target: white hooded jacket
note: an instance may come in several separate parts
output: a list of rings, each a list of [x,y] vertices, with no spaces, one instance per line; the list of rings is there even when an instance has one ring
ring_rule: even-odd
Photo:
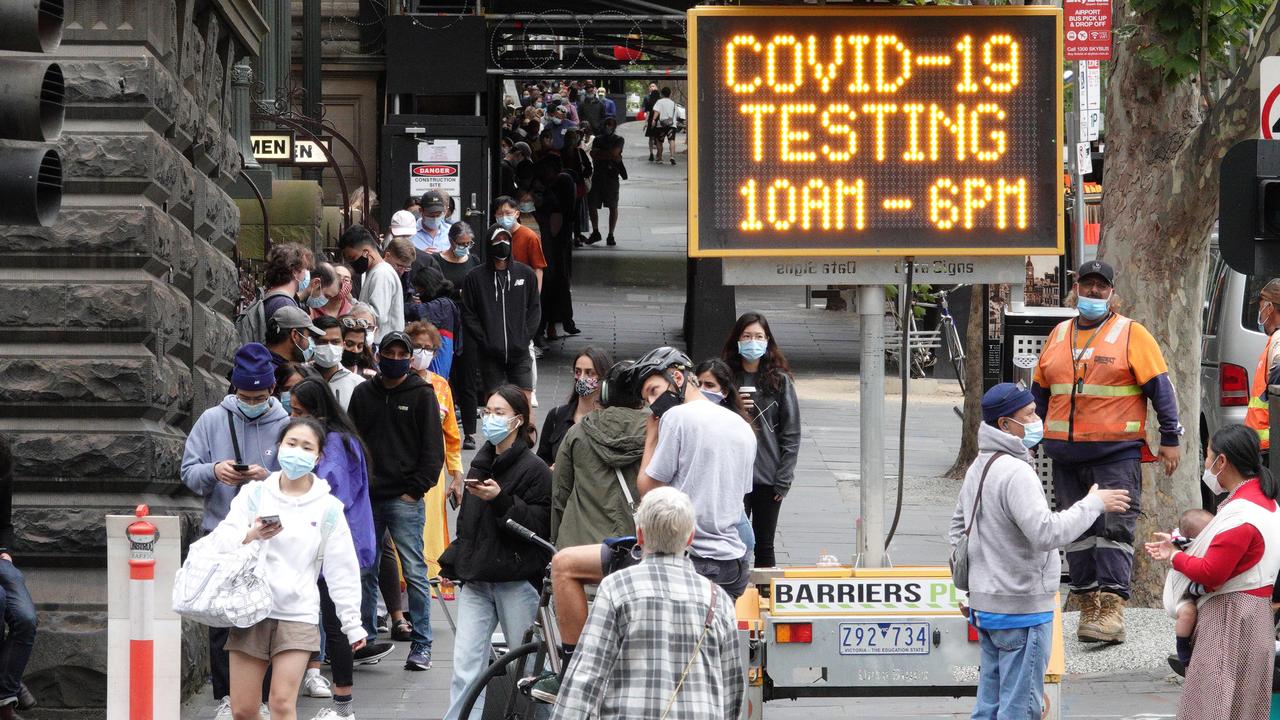
[[[232,501],[226,517],[211,534],[219,548],[230,551],[240,547],[254,520],[259,516],[279,515],[283,530],[267,541],[255,541],[255,550],[262,552],[257,568],[271,589],[272,606],[267,618],[319,625],[320,605],[317,580],[322,570],[343,631],[351,643],[367,638],[361,622],[361,592],[360,571],[352,537],[344,516],[342,502],[332,495],[327,481],[316,477],[309,491],[301,496],[287,496],[280,489],[280,472],[275,472],[263,481],[246,483]],[[324,528],[326,522],[331,526],[326,539]]]

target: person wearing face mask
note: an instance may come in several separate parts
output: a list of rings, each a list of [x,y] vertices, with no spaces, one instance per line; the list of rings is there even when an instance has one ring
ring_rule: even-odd
[[[473,459],[460,500],[456,538],[440,558],[442,576],[461,583],[457,598],[457,617],[449,707],[444,715],[445,720],[458,720],[465,691],[489,664],[491,636],[499,623],[507,638],[519,638],[534,621],[540,596],[534,585],[542,578],[548,558],[545,551],[506,529],[505,522],[512,519],[545,539],[549,534],[551,472],[532,450],[534,429],[528,401],[522,388],[504,384],[497,387],[486,400],[482,425],[486,440]],[[471,718],[484,716],[482,703],[475,704]]]
[[[277,456],[277,438],[289,417],[272,394],[275,381],[271,352],[261,343],[247,343],[236,351],[231,379],[232,390],[218,405],[203,411],[186,438],[180,473],[183,484],[205,500],[201,528],[205,534],[212,532],[227,515],[230,505],[244,484],[265,478],[280,467]],[[227,637],[227,628],[209,628],[211,687],[216,701],[229,710],[230,674],[227,654],[224,648]]]
[[[697,514],[695,537],[689,555],[697,572],[723,588],[735,600],[748,586],[750,566],[746,544],[737,528],[743,516],[743,499],[751,490],[756,440],[749,424],[736,414],[703,396],[693,375],[693,364],[686,354],[670,347],[658,347],[637,360],[618,385],[638,388],[640,398],[648,407],[643,452],[636,478],[637,500],[655,488],[671,486],[688,494]],[[571,660],[587,618],[586,585],[599,583],[602,578],[637,561],[632,553],[614,553],[609,544],[562,547],[552,560],[552,577],[561,641],[560,655],[566,667]],[[544,676],[538,680],[539,698],[551,703],[557,693],[559,678]]]
[[[264,317],[269,318],[280,308],[291,305],[303,306],[299,299],[309,297],[313,281],[311,269],[314,265],[314,256],[310,250],[297,243],[281,243],[272,245],[265,262],[263,307]]]
[[[511,258],[512,246],[510,233],[496,225],[486,230],[488,263],[469,274],[463,284],[463,318],[466,331],[466,341],[476,352],[483,386],[487,391],[505,383],[513,384],[532,394],[532,358],[528,349],[541,317],[541,309],[535,275],[532,268]]]
[[[1052,646],[1053,617],[1060,578],[1059,549],[1071,542],[1104,514],[1124,513],[1129,507],[1129,493],[1124,489],[1101,489],[1096,483],[1071,508],[1051,513],[1029,451],[1040,442],[1043,432],[1032,393],[1019,384],[1000,383],[984,394],[981,405],[983,421],[978,430],[978,455],[968,468],[948,530],[952,548],[967,534],[969,571],[968,606],[961,608],[978,631],[982,658],[974,718],[1040,718],[1043,682]]]
[[[751,392],[740,392],[743,407],[756,432],[757,442],[753,487],[745,501],[756,539],[755,567],[772,567],[776,565],[774,541],[781,503],[793,484],[801,437],[799,404],[789,363],[771,332],[767,319],[758,312],[747,312],[739,317],[724,345],[721,358],[731,368],[737,388],[750,388]]]
[[[734,412],[750,423],[750,418],[743,403],[743,395],[739,393],[733,377],[733,370],[720,358],[713,358],[699,363],[695,370],[700,390],[707,399]]]
[[[433,189],[424,192],[420,200],[421,212],[417,233],[412,236],[414,246],[421,250],[432,253],[444,251],[449,248],[448,231],[451,224],[448,213],[449,209],[449,200],[442,191]]]
[[[616,133],[617,121],[611,116],[605,120],[600,132],[591,149],[591,156],[595,166],[595,172],[588,198],[588,205],[593,233],[586,239],[590,245],[601,240],[599,217],[600,208],[609,209],[607,246],[616,246],[614,235],[619,215],[618,209],[621,180],[629,179],[623,158],[625,140]]]
[[[315,339],[315,351],[312,363],[314,371],[325,383],[344,412],[348,409],[351,396],[357,386],[366,379],[343,366],[344,344],[341,322],[335,318],[324,316],[314,320],[314,326],[322,331],[322,335]]]
[[[555,456],[552,486],[552,542],[559,547],[598,546],[607,539],[635,535],[634,504],[639,495],[636,482],[644,449],[645,429],[648,413],[639,407],[638,396],[609,397],[609,404],[599,401],[600,407],[585,415],[567,430]],[[616,378],[631,365],[625,362],[611,367],[601,375],[601,385],[605,378]]]
[[[432,387],[411,369],[414,345],[410,337],[401,331],[386,334],[378,350],[379,375],[357,387],[351,398],[349,414],[369,450],[372,461],[370,496],[377,539],[390,531],[408,589],[410,618],[412,623],[411,642],[405,670],[426,671],[431,665],[430,591],[422,541],[426,517],[423,497],[437,482],[445,462],[444,438],[439,405]],[[370,643],[377,639],[376,616],[377,580],[374,576],[365,578],[363,616]]]
[[[1270,440],[1269,423],[1269,402],[1267,388],[1269,384],[1280,384],[1280,334],[1280,309],[1276,308],[1280,300],[1280,278],[1273,278],[1259,292],[1258,330],[1268,337],[1252,379],[1249,401],[1244,424],[1255,431],[1259,436],[1264,465],[1268,465]]]
[[[1173,545],[1171,534],[1158,532],[1144,547],[1154,560],[1171,565],[1164,592],[1165,610],[1173,616],[1178,602],[1193,582],[1209,591],[1200,596],[1190,658],[1177,717],[1201,720],[1264,720],[1270,716],[1274,661],[1274,622],[1271,603],[1280,562],[1280,514],[1277,507],[1278,484],[1261,461],[1258,433],[1242,425],[1232,424],[1218,429],[1205,450],[1203,481],[1214,494],[1228,493],[1212,520],[1184,550]]]
[[[323,331],[315,326],[308,313],[296,306],[285,306],[276,311],[267,324],[267,348],[271,351],[273,363],[278,367],[290,363],[306,363],[312,360],[315,350],[314,339],[323,335]]]
[[[385,261],[378,247],[377,238],[361,225],[355,225],[345,231],[339,239],[338,249],[356,273],[363,275],[360,292],[360,301],[374,307],[378,335],[371,339],[377,345],[384,334],[404,330],[404,295],[399,275],[389,262]]]
[[[429,370],[448,382],[455,358],[463,352],[460,310],[452,299],[453,287],[444,277],[436,264],[432,262],[416,271],[412,279],[412,284],[417,294],[418,301],[406,306],[406,329],[415,322],[422,321],[432,324],[440,338],[431,359]]]
[[[232,501],[226,517],[207,538],[221,552],[235,552],[245,545],[257,556],[256,572],[268,585],[271,605],[266,617],[251,627],[229,629],[226,643],[233,680],[229,699],[234,718],[257,718],[260,713],[259,699],[264,678],[270,668],[269,713],[275,718],[295,718],[298,692],[311,656],[320,646],[321,595],[317,584],[322,572],[344,641],[353,651],[363,648],[366,642],[360,619],[360,566],[341,500],[331,494],[329,483],[314,472],[325,445],[326,431],[312,418],[289,419],[277,441],[281,470],[245,487]]]
[[[334,293],[323,307],[311,309],[312,318],[318,318],[324,316],[335,318],[339,318],[349,313],[352,306],[352,295],[353,281],[351,269],[344,264],[332,265],[335,278],[336,287]]]
[[[1182,432],[1176,396],[1158,343],[1143,325],[1112,310],[1115,270],[1105,262],[1094,260],[1080,265],[1073,288],[1080,316],[1058,325],[1047,338],[1035,369],[1032,388],[1038,413],[1045,425],[1044,453],[1053,460],[1053,486],[1058,507],[1067,508],[1084,498],[1092,485],[1129,491],[1133,504],[1127,513],[1106,515],[1067,548],[1071,590],[1080,600],[1081,619],[1077,635],[1082,642],[1121,643],[1125,638],[1124,607],[1129,598],[1137,517],[1140,512],[1142,475],[1141,462],[1150,456],[1145,442],[1148,403],[1154,408],[1159,422],[1159,459],[1167,476],[1178,467]]]
[[[521,214],[518,201],[509,196],[500,196],[493,201],[493,211],[494,223],[511,234],[512,242],[512,258],[518,262],[525,264],[534,270],[539,291],[542,289],[544,270],[548,265],[543,253],[542,241],[537,232],[519,222]]]
[[[587,347],[579,352],[575,358],[572,367],[574,382],[566,403],[549,411],[540,432],[537,455],[554,470],[558,450],[568,431],[583,420],[587,415],[599,409],[600,383],[613,363],[606,351],[593,347]]]
[[[444,280],[452,286],[450,296],[456,307],[461,320],[455,340],[459,347],[448,375],[455,399],[461,412],[461,422],[464,435],[463,448],[468,450],[475,449],[476,418],[478,405],[478,379],[479,357],[476,344],[466,328],[462,297],[462,287],[469,272],[483,265],[476,247],[471,226],[465,222],[458,222],[450,227],[450,249],[433,256]]]
[[[580,102],[578,108],[578,113],[580,121],[589,125],[594,128],[602,128],[606,115],[605,106],[594,90],[588,90]]]
[[[274,395],[280,403],[285,413],[292,414],[292,389],[304,379],[308,370],[304,370],[303,366],[293,363],[288,363],[276,367],[275,374],[276,378]]]

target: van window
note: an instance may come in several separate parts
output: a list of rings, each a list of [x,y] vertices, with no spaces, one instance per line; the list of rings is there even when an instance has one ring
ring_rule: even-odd
[[[1203,310],[1202,326],[1206,335],[1216,335],[1218,331],[1219,308],[1226,283],[1227,275],[1225,262],[1214,254],[1211,258],[1211,263],[1206,279],[1205,298]]]
[[[1269,276],[1246,276],[1241,323],[1244,328],[1251,330],[1257,330],[1257,319],[1259,307],[1258,296],[1263,286],[1269,281]]]

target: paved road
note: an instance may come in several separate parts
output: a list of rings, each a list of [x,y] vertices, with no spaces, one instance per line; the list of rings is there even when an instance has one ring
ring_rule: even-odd
[[[623,125],[631,181],[624,186],[617,248],[599,246],[582,249],[575,259],[575,306],[582,335],[558,342],[541,362],[538,395],[542,413],[569,396],[571,358],[590,344],[607,348],[617,358],[635,357],[658,344],[678,344],[684,302],[685,156],[680,153],[677,166],[648,164],[634,128]],[[806,308],[801,289],[739,288],[738,306],[762,310],[796,369],[804,429],[795,486],[783,506],[778,539],[779,563],[811,563],[826,551],[848,560],[854,552],[854,521],[858,514],[859,471],[857,315]],[[961,402],[957,387],[944,385],[912,390],[908,413],[905,495],[901,526],[890,552],[896,564],[943,564],[946,559],[945,531],[959,484],[941,478],[957,453],[960,422],[951,407]],[[356,704],[360,720],[440,718],[446,708],[453,635],[437,604],[433,606],[436,666],[427,674],[402,671],[405,643],[384,663],[357,669]],[[1069,677],[1065,687],[1064,718],[1172,718],[1179,690],[1159,667],[1140,672]],[[765,718],[781,720],[968,717],[971,699],[832,699],[769,703]],[[886,473],[896,479],[900,395],[886,397]],[[183,720],[211,717],[213,705],[206,693],[186,704]],[[298,717],[308,718],[325,703],[303,698]]]

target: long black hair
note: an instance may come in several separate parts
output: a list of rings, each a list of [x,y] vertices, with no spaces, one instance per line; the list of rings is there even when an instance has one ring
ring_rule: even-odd
[[[597,375],[598,380],[602,383],[613,364],[611,357],[605,350],[592,346],[588,346],[580,351],[575,355],[570,368],[572,372],[576,367],[577,361],[583,357],[589,358]],[[573,385],[571,385],[566,403],[571,407],[576,407],[578,396]]]
[[[718,358],[712,358],[699,363],[694,370],[695,378],[705,373],[709,373],[713,376],[720,387],[724,397],[720,404],[738,414],[747,422],[751,422],[750,417],[746,410],[729,366],[722,360]]]
[[[748,311],[739,317],[724,345],[721,358],[735,374],[744,373],[743,361],[738,349],[738,341],[746,327],[756,323],[760,324],[767,339],[767,348],[765,354],[759,361],[755,382],[768,393],[775,395],[782,391],[786,378],[793,377],[789,363],[777,343],[766,318],[760,312]]]
[[[344,449],[350,454],[360,453],[367,460],[369,455],[353,422],[337,402],[327,384],[317,378],[308,377],[294,386],[291,396],[291,406],[296,409],[301,409],[309,417],[321,424],[327,433],[337,433],[343,440]]]
[[[280,432],[276,442],[277,446],[281,444],[290,430],[296,427],[301,426],[305,427],[312,431],[316,436],[318,448],[318,455],[323,456],[327,433],[322,425],[314,419],[309,417],[291,417]]]
[[[1273,500],[1277,498],[1278,492],[1277,483],[1267,468],[1262,465],[1260,443],[1257,432],[1241,424],[1230,424],[1222,427],[1210,439],[1210,448],[1216,454],[1221,455],[1245,478],[1258,477],[1264,495]]]

